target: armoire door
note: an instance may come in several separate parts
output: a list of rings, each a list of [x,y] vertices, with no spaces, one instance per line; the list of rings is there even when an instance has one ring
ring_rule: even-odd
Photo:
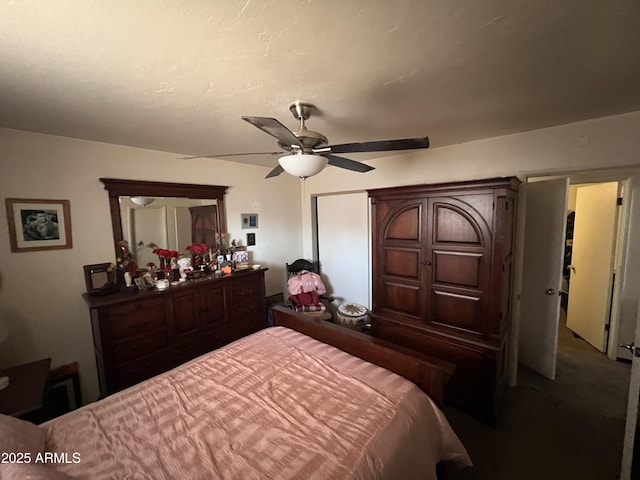
[[[425,313],[427,309],[425,290],[428,281],[429,269],[429,260],[425,247],[427,204],[425,199],[411,199],[407,200],[378,200],[376,204],[375,231],[378,235],[374,257],[376,275],[373,280],[375,304],[373,309],[390,317],[415,323],[424,324]]]
[[[479,338],[487,331],[487,299],[490,276],[492,236],[491,231],[493,199],[493,194],[478,194],[470,196],[431,196],[428,200],[428,214],[430,226],[427,244],[431,274],[428,291],[428,325],[436,329]]]

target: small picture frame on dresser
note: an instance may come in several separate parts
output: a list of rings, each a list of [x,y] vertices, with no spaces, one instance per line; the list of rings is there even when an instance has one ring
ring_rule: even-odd
[[[137,288],[142,291],[147,289],[148,288],[147,284],[145,280],[142,276],[138,276],[140,277],[135,277],[133,280]]]
[[[115,266],[111,263],[102,263],[98,264],[83,265],[86,288],[87,293],[92,294],[103,294],[112,293],[117,290],[116,286],[115,277],[116,271]]]

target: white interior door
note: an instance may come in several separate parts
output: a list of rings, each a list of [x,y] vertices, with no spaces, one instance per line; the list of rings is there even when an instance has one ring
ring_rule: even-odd
[[[190,245],[192,241],[192,222],[189,207],[175,207],[175,224],[176,226],[174,243],[175,241],[175,249],[183,252],[187,245]],[[172,247],[171,235],[169,235],[169,248]],[[172,235],[175,232],[171,232]]]
[[[155,243],[161,248],[167,248],[166,206],[156,207],[145,206],[147,207],[134,209],[132,212],[134,220],[132,239],[134,243],[131,248],[137,247],[138,242],[143,242],[146,246],[150,243]],[[140,266],[145,266],[150,262],[157,264],[158,260],[150,248],[136,248],[137,254],[137,261]]]
[[[621,470],[620,480],[627,480],[640,478],[640,435],[638,428],[638,419],[640,412],[640,356],[633,355],[628,398],[628,407],[626,421]],[[640,307],[636,319],[635,346],[640,348]]]
[[[526,183],[525,236],[523,259],[523,270],[520,311],[518,358],[519,362],[549,378],[555,378],[560,298],[559,294],[561,287],[566,225],[566,207],[569,178],[563,178],[554,180]]]
[[[570,271],[569,296],[567,311],[567,327],[602,352],[606,351],[606,335],[605,326],[608,322],[610,308],[617,213],[616,201],[618,193],[618,182],[610,182],[586,186],[577,188],[573,244]]]
[[[362,246],[369,245],[369,226],[368,217],[369,201],[366,192],[359,193],[322,196],[317,197],[318,249],[322,273],[329,293],[335,297],[337,305],[344,303],[357,303],[370,308],[369,283],[369,251]]]

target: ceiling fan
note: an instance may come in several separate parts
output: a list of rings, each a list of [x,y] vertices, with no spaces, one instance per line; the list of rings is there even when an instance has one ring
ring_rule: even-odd
[[[283,155],[279,160],[279,165],[274,168],[265,178],[275,177],[285,171],[290,174],[304,179],[320,172],[327,164],[353,171],[366,172],[375,169],[369,165],[333,154],[420,149],[429,147],[429,137],[424,137],[374,141],[333,145],[329,145],[327,137],[317,132],[307,129],[305,123],[310,117],[315,106],[310,103],[297,101],[291,104],[289,108],[295,118],[300,121],[299,129],[294,133],[276,119],[268,117],[242,116],[244,120],[277,139],[279,147],[284,151],[275,152],[241,153],[203,156],[183,157],[184,159],[203,158],[216,158],[230,156],[267,154],[274,155]]]

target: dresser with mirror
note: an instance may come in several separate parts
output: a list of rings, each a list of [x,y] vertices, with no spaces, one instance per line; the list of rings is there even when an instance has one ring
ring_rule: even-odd
[[[105,396],[168,370],[199,355],[266,327],[265,268],[235,273],[218,278],[210,276],[173,285],[163,291],[153,290],[105,295],[83,294],[84,299],[89,307],[101,395]],[[117,257],[120,242],[127,240],[138,265],[144,265],[153,247],[185,251],[185,246],[193,242],[204,243],[220,237],[227,230],[224,197],[227,187],[203,185],[155,182],[102,178],[109,200],[115,252]]]

